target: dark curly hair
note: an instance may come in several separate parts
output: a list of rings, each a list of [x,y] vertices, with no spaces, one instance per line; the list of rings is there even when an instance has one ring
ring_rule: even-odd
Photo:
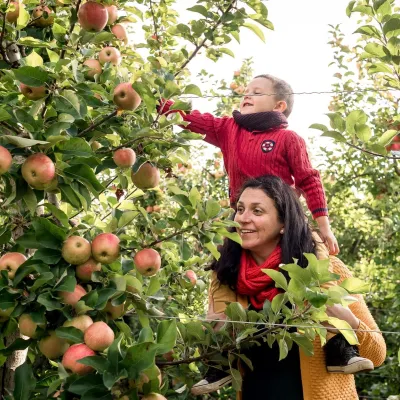
[[[284,224],[285,228],[281,238],[280,243],[282,250],[282,263],[286,264],[293,263],[293,259],[297,259],[299,265],[303,268],[307,266],[307,260],[302,253],[315,253],[315,244],[312,237],[312,233],[300,202],[293,188],[287,184],[278,177],[270,175],[266,175],[261,177],[247,180],[240,189],[237,197],[238,199],[243,191],[249,188],[262,190],[268,197],[272,199],[278,214],[279,221]],[[208,269],[214,270],[221,284],[225,284],[235,290],[237,281],[242,248],[238,243],[226,238],[223,245],[219,249],[221,255],[219,260],[214,260]]]

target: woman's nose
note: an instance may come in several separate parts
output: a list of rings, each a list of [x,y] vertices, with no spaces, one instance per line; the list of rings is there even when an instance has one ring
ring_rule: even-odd
[[[250,213],[246,211],[244,211],[241,213],[236,215],[236,221],[240,223],[245,223],[250,221]]]

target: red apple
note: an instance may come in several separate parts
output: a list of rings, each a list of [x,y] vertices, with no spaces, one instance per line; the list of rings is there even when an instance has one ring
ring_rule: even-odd
[[[20,7],[21,8],[25,8],[25,6],[24,4],[19,2],[20,1],[11,1],[9,5],[14,7],[14,10],[6,13],[6,18],[9,23],[16,23],[19,16]]]
[[[82,237],[76,236],[69,236],[64,242],[62,249],[62,256],[64,260],[73,265],[79,265],[84,263],[90,259],[91,255],[91,245],[89,241]]]
[[[51,185],[53,180],[55,176],[55,166],[52,160],[43,153],[37,153],[28,157],[23,164],[21,168],[21,172],[24,179],[29,185],[35,189],[41,190],[45,189]]]
[[[146,276],[154,276],[159,270],[161,266],[161,258],[159,254],[156,250],[152,249],[141,249],[134,257],[134,261],[136,268],[141,275]]]
[[[244,86],[241,85],[237,87],[234,91],[238,94],[243,94],[245,90]]]
[[[117,66],[121,63],[122,59],[120,51],[114,47],[107,46],[109,47],[104,47],[99,53],[99,62],[103,65],[108,62],[115,66]]]
[[[196,273],[192,270],[187,270],[185,273],[185,277],[188,278],[192,286],[195,286],[197,282],[197,277]]]
[[[111,29],[112,33],[114,34],[116,38],[122,41],[123,41],[124,45],[128,43],[128,35],[126,30],[124,26],[120,24],[115,24]]]
[[[235,82],[233,82],[230,84],[230,88],[233,90],[234,90],[238,88],[238,84]]]
[[[89,1],[80,6],[78,13],[78,20],[83,30],[90,31],[99,32],[103,30],[107,24],[108,19],[108,15],[107,8],[103,5],[99,3],[91,1]]]
[[[76,285],[74,290],[73,292],[61,291],[58,293],[61,298],[61,302],[72,306],[75,307],[80,299],[87,293],[85,289],[80,285]]]
[[[49,7],[45,6],[37,6],[33,11],[32,16],[34,20],[35,18],[34,24],[39,27],[46,27],[52,25],[54,21],[54,14],[52,10]],[[44,14],[47,13],[46,17]]]
[[[107,25],[111,25],[115,23],[118,18],[118,8],[114,5],[110,5],[112,6],[106,6],[108,13],[108,18]]]
[[[92,250],[93,258],[97,261],[105,264],[109,264],[116,260],[119,256],[120,247],[119,244],[120,240],[116,235],[109,233],[102,233],[95,237],[92,242]]]
[[[91,68],[85,73],[85,77],[88,79],[94,79],[95,75],[99,75],[102,73],[102,69],[101,65],[99,61],[95,59],[89,59],[84,61],[83,65],[88,66],[86,67]]]
[[[8,271],[8,278],[13,279],[17,270],[27,259],[24,255],[18,252],[11,252],[4,254],[0,259],[0,271],[4,270]]]
[[[42,98],[46,96],[47,94],[47,90],[45,86],[33,87],[20,83],[20,90],[23,95],[30,100],[37,100]]]
[[[60,357],[68,350],[69,344],[65,340],[60,338],[56,335],[55,331],[50,331],[48,336],[40,340],[38,345],[39,349],[47,358],[52,360]]]
[[[1,146],[0,147],[0,175],[4,174],[10,170],[12,163],[12,156],[10,152],[5,147]]]
[[[89,282],[91,279],[92,273],[96,271],[101,271],[101,264],[97,262],[92,258],[89,258],[86,262],[76,267],[76,276],[80,279],[85,282]]]
[[[95,351],[103,351],[109,347],[113,343],[115,336],[113,331],[104,321],[99,321],[94,323],[85,331],[84,336],[84,340],[86,345],[91,349]]]
[[[241,71],[237,70],[235,71],[234,72],[234,76],[236,77],[240,76],[240,72]]]
[[[19,318],[19,329],[21,334],[26,336],[30,338],[35,338],[37,335],[37,328],[39,327],[43,328],[47,325],[43,323],[41,324],[34,322],[30,314],[22,314]]]
[[[137,188],[143,189],[147,189],[156,187],[159,183],[160,177],[160,171],[154,166],[151,163],[147,162],[140,166],[139,170],[135,173],[132,171],[131,175],[132,181]]]
[[[125,110],[129,110],[134,111],[141,103],[141,98],[137,92],[133,88],[131,83],[127,82],[125,83],[120,83],[114,90],[114,95],[113,100],[116,105],[119,109]]]
[[[93,151],[95,151],[102,147],[101,143],[97,141],[93,141],[91,144],[91,147]],[[97,99],[101,100],[101,96],[97,94],[95,94],[94,97],[99,98]]]
[[[85,344],[75,344],[70,347],[65,353],[62,359],[62,364],[64,368],[70,371],[79,375],[85,375],[93,371],[93,367],[77,362],[85,357],[94,356],[97,354]]]
[[[124,168],[128,168],[132,167],[135,163],[136,159],[136,154],[133,149],[127,148],[120,148],[114,152],[113,159],[115,163],[118,167]]]

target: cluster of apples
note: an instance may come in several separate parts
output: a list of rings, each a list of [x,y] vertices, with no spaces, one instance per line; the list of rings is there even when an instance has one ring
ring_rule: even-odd
[[[54,21],[54,14],[53,10],[48,7],[44,5],[37,6],[32,12],[32,21],[34,26],[41,27],[46,27],[52,25]],[[25,8],[24,4],[17,1],[11,1],[10,4],[12,11],[8,11],[6,14],[6,21],[12,24],[16,23],[20,12],[20,8]]]

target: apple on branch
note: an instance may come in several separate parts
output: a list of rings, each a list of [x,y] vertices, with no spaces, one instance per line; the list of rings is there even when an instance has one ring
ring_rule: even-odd
[[[10,23],[16,23],[19,16],[20,8],[25,8],[25,5],[19,1],[11,1],[9,5],[9,8],[11,8],[14,10],[6,12],[6,20]]]
[[[122,59],[120,51],[114,47],[108,46],[102,49],[99,53],[99,62],[103,65],[106,63],[110,63],[115,66],[117,66],[121,63]]]
[[[24,255],[18,252],[10,252],[5,254],[0,258],[0,272],[1,270],[5,270],[9,273],[8,274],[9,279],[13,279],[17,270],[27,259]]]
[[[91,256],[91,245],[89,241],[82,237],[76,236],[71,236],[65,240],[62,247],[62,256],[64,260],[73,265],[80,265],[88,261]]]
[[[62,359],[62,364],[66,370],[68,370],[79,375],[85,375],[93,371],[93,367],[77,362],[83,358],[96,355],[96,353],[85,344],[74,344],[66,351]]]
[[[22,83],[20,83],[20,90],[23,95],[30,100],[38,100],[44,97],[48,94],[47,89],[45,86],[34,87],[26,85]]]
[[[93,1],[89,1],[80,6],[78,13],[78,19],[79,23],[84,30],[89,31],[99,32],[103,30],[107,24],[108,20],[108,13],[107,8],[103,5],[99,3]]]
[[[138,272],[144,276],[154,276],[159,270],[161,266],[161,258],[159,254],[156,250],[152,249],[141,249],[134,257],[134,263]]]
[[[24,179],[29,185],[35,189],[39,190],[43,190],[52,185],[55,177],[55,166],[53,162],[49,157],[42,153],[38,153],[31,155],[26,159],[21,168],[21,172]]]
[[[109,347],[113,343],[115,336],[113,331],[106,323],[102,321],[98,321],[93,323],[84,333],[84,340],[86,345],[91,349],[95,351],[103,351]]]
[[[117,150],[116,150],[113,155],[113,159],[116,165],[121,168],[129,168],[133,166],[135,164],[136,160],[136,154],[133,149],[127,148],[122,148]]]
[[[106,6],[106,7],[108,14],[108,18],[107,25],[111,25],[115,23],[118,18],[118,8],[114,5],[109,5],[111,6]]]
[[[61,291],[58,293],[61,298],[61,302],[64,304],[67,304],[72,306],[75,307],[81,298],[82,297],[87,293],[85,289],[80,285],[76,285],[73,292]]]
[[[54,13],[49,7],[45,6],[39,6],[34,9],[34,10],[32,14],[33,19],[35,20],[34,23],[37,27],[46,27],[52,25],[54,21]]]
[[[115,261],[119,256],[120,248],[119,244],[120,240],[117,236],[111,233],[103,233],[98,235],[93,239],[92,244],[92,254],[94,259],[100,263],[109,264]]]
[[[10,152],[5,147],[1,146],[0,147],[0,175],[4,174],[10,170],[12,163],[12,156]]]
[[[49,331],[49,335],[40,340],[38,345],[39,349],[47,358],[52,360],[60,357],[68,350],[69,344],[63,339],[58,337],[55,331]]]
[[[115,104],[119,109],[124,110],[129,110],[134,111],[141,103],[141,98],[137,92],[133,88],[131,83],[127,82],[125,83],[120,83],[114,90],[113,96],[113,100]]]
[[[126,45],[128,42],[128,36],[127,32],[125,28],[122,24],[116,24],[111,28],[111,32],[115,35],[116,38],[122,41]]]
[[[159,185],[160,177],[160,171],[154,166],[149,162],[147,162],[140,166],[139,170],[135,174],[132,170],[131,177],[132,181],[135,186],[141,189],[147,189],[154,188]]]
[[[44,323],[38,323],[34,322],[31,315],[29,314],[22,314],[19,318],[18,322],[19,324],[19,329],[21,334],[26,336],[30,338],[35,338],[37,335],[37,328],[43,328],[47,325]]]
[[[92,258],[89,258],[87,261],[82,264],[78,265],[76,268],[76,276],[81,280],[85,282],[89,282],[91,280],[92,274],[92,273],[97,271],[101,271],[101,263],[98,262]]]
[[[85,77],[88,79],[93,80],[95,76],[96,75],[100,75],[102,72],[102,67],[99,61],[95,59],[87,59],[89,60],[85,60],[83,64],[84,65],[89,68],[85,73]]]

